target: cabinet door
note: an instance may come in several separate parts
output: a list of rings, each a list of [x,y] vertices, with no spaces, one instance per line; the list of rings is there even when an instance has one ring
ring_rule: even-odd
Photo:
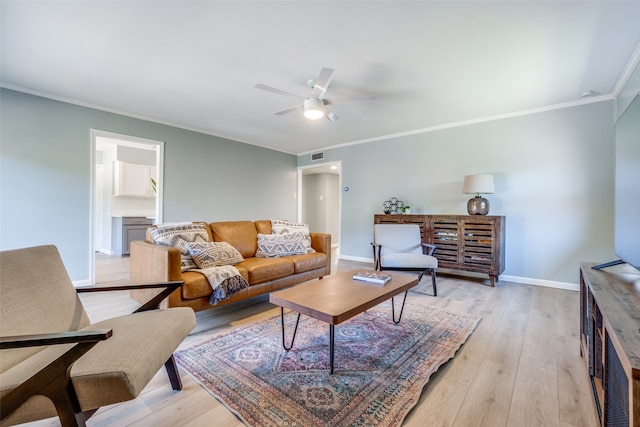
[[[492,271],[495,265],[495,253],[494,249],[496,245],[495,226],[493,222],[482,220],[468,220],[463,222],[463,234],[464,238],[463,243],[463,265],[470,267],[475,267],[485,271]]]
[[[152,197],[150,166],[146,165],[115,161],[115,196],[121,196]]]
[[[460,241],[461,230],[460,229],[459,220],[437,216],[432,218],[430,227],[431,233],[431,243],[436,246],[436,250],[434,254],[439,262],[439,266],[447,268],[453,268],[459,265]]]
[[[123,227],[123,241],[122,254],[126,255],[130,254],[130,245],[132,241],[136,240],[140,240],[144,241],[146,238],[146,232],[149,225],[132,225]]]

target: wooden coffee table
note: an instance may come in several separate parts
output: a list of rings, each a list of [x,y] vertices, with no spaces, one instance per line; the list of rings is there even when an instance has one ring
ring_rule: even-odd
[[[308,282],[270,294],[269,301],[281,307],[282,335],[282,343],[285,350],[290,350],[293,346],[301,313],[329,324],[330,364],[330,373],[334,372],[334,326],[367,310],[391,298],[392,306],[392,319],[395,324],[400,322],[406,299],[407,291],[418,284],[417,276],[404,273],[389,273],[393,278],[384,285],[373,284],[352,279],[353,274],[360,270],[329,276],[321,280]],[[285,307],[298,313],[295,327],[290,345],[286,344],[285,336],[284,313]],[[393,297],[403,292],[405,293],[399,315],[396,321]]]

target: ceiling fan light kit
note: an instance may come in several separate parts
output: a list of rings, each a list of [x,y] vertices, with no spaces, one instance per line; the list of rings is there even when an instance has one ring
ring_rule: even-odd
[[[326,105],[334,105],[339,103],[354,102],[362,102],[373,101],[375,97],[369,96],[364,96],[348,98],[334,99],[324,99],[323,97],[327,90],[335,70],[328,68],[322,68],[317,79],[311,79],[307,81],[307,85],[312,89],[311,97],[305,97],[294,94],[259,83],[255,85],[256,88],[277,94],[302,100],[304,103],[275,113],[277,115],[283,115],[298,110],[303,110],[305,117],[312,120],[316,120],[326,116],[329,121],[334,121],[339,118],[336,114],[326,109]]]
[[[320,119],[325,115],[324,108],[324,104],[321,99],[315,98],[309,98],[304,101],[304,116],[309,119],[314,120]]]

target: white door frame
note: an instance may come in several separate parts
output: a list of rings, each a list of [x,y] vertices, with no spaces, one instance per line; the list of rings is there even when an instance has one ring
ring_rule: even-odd
[[[156,152],[156,173],[158,178],[156,186],[156,223],[162,223],[163,211],[164,163],[164,141],[153,140],[133,136],[95,129],[90,129],[91,140],[90,149],[90,228],[89,233],[90,237],[89,254],[89,270],[90,276],[89,280],[91,285],[95,285],[95,213],[95,203],[96,199],[95,188],[96,137],[100,137],[128,142],[136,144],[152,145],[157,147]]]
[[[102,216],[98,214],[103,208],[104,176],[104,169],[102,164],[95,164],[94,166],[96,175],[93,188],[95,189],[95,196],[94,200],[95,206],[100,209],[95,209],[93,213],[94,223],[93,234],[94,232],[94,252],[95,250],[95,244],[98,243],[101,249],[102,245],[102,233],[96,233],[102,230]]]

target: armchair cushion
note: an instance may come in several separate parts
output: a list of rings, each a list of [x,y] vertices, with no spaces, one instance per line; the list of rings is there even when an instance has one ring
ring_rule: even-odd
[[[109,340],[98,343],[85,357],[81,357],[72,367],[70,375],[83,411],[102,406],[135,398],[142,390],[179,345],[195,326],[193,309],[181,307],[169,309],[147,311],[105,320],[91,325],[86,329],[113,329],[113,335]],[[141,348],[146,350],[134,351]]]
[[[421,239],[419,227],[414,224],[376,224],[374,231],[374,240],[376,244],[381,245],[381,256],[383,257],[388,254],[395,253],[404,253],[423,254],[421,243]]]
[[[3,253],[0,271],[0,336],[12,336],[73,331],[89,326],[90,321],[74,288],[64,266],[56,251],[53,257],[51,253],[52,246],[41,246],[24,250],[7,251]],[[0,372],[3,372],[34,354],[43,351],[42,346],[2,350],[0,357]]]
[[[407,253],[391,253],[381,257],[381,265],[384,267],[405,268],[420,268],[424,269],[431,268],[438,268],[438,263],[436,258],[432,256],[419,254]]]

